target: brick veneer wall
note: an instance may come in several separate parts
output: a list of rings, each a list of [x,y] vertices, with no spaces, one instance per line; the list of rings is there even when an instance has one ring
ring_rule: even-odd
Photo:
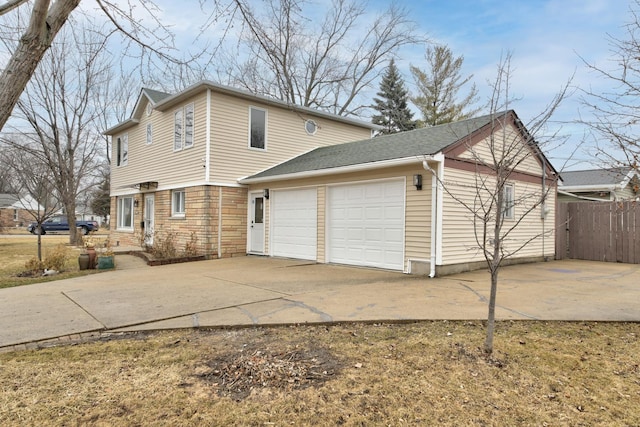
[[[30,214],[28,210],[24,209],[18,209],[18,219],[16,222],[14,219],[14,208],[2,208],[0,211],[0,228],[27,227],[28,224],[35,221],[34,216]]]
[[[185,188],[185,217],[171,217],[171,190],[155,192],[155,238],[166,238],[168,233],[175,233],[176,247],[178,251],[183,251],[193,232],[197,238],[197,252],[212,258],[246,255],[247,223],[247,190],[243,188],[236,188],[212,186],[198,186]],[[140,225],[144,210],[144,193],[133,196],[140,204],[134,211],[134,232],[119,231],[114,229],[110,234],[113,243],[122,246],[140,246],[142,231]],[[117,224],[116,200],[115,196],[111,200],[111,224]]]

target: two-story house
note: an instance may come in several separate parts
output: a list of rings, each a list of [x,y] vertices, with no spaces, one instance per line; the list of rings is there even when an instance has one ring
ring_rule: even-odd
[[[121,245],[153,244],[154,237],[173,233],[178,251],[195,237],[198,252],[215,258],[246,254],[248,250],[247,233],[264,227],[261,215],[265,200],[263,196],[248,197],[247,185],[240,184],[238,180],[318,147],[369,138],[375,126],[369,123],[334,115],[259,96],[204,80],[174,95],[147,89],[142,90],[130,119],[107,130],[104,134],[112,136],[111,205],[111,238]],[[249,209],[254,214],[253,224],[247,222]]]
[[[180,246],[196,235],[200,252],[215,258],[249,254],[288,257],[319,262],[375,267],[433,276],[482,267],[485,263],[482,248],[481,212],[470,212],[482,202],[488,206],[496,202],[480,188],[495,179],[491,164],[501,147],[520,154],[511,160],[517,165],[501,192],[507,233],[502,251],[515,254],[511,262],[539,261],[555,256],[554,236],[557,174],[513,111],[371,139],[373,125],[283,103],[204,81],[174,96],[143,89],[131,119],[107,131],[112,137],[112,238],[123,244],[139,244],[142,237],[152,244],[154,232],[175,233]]]

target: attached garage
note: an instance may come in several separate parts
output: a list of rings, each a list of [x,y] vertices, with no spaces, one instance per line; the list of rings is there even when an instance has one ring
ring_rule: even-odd
[[[396,179],[376,182],[334,186],[328,188],[327,205],[327,258],[328,262],[399,270],[403,270],[404,251],[405,185],[404,179]]]
[[[271,223],[271,255],[276,256],[312,260],[316,261],[317,247],[317,192],[316,188],[305,189],[283,190],[273,191],[270,199],[271,213],[270,219]]]

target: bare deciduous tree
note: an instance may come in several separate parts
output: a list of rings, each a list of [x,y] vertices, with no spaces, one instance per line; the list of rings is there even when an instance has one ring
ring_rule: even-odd
[[[419,108],[422,113],[425,126],[433,126],[473,117],[481,109],[472,107],[477,101],[478,92],[475,83],[471,85],[467,95],[459,99],[458,92],[472,79],[473,75],[463,78],[460,74],[464,58],[460,56],[455,58],[449,47],[441,45],[427,48],[426,57],[428,67],[425,72],[418,67],[411,65],[410,69],[418,90],[418,95],[411,98],[412,102]]]
[[[255,93],[275,97],[289,103],[320,109],[341,115],[356,114],[370,103],[357,101],[358,95],[379,76],[385,63],[402,47],[422,40],[415,34],[414,24],[409,20],[407,12],[393,5],[370,22],[365,4],[350,0],[334,0],[324,15],[314,12],[305,14],[307,7],[316,6],[305,0],[266,0],[260,3],[260,9],[247,0],[233,0],[248,35],[242,41],[248,49],[249,59],[242,63],[232,60],[229,71],[231,81]]]
[[[106,83],[110,76],[109,71],[110,64],[105,47],[105,39],[97,32],[91,32],[88,27],[86,31],[63,30],[40,64],[17,105],[16,121],[10,125],[17,133],[22,132],[28,142],[22,146],[22,141],[7,141],[14,146],[22,150],[46,165],[68,219],[70,230],[70,243],[76,243],[75,217],[77,197],[93,184],[92,176],[95,172],[96,161],[104,149],[99,131],[99,120],[104,109],[111,105],[99,103],[101,98],[97,93],[107,88]]]
[[[610,37],[614,67],[609,69],[584,61],[588,68],[606,81],[613,84],[613,88],[606,91],[584,90],[582,101],[583,106],[592,114],[591,118],[584,118],[580,121],[587,126],[594,132],[597,149],[596,155],[606,164],[620,166],[630,166],[640,171],[640,110],[640,0],[634,0],[634,6],[630,7],[630,20],[625,26],[627,38],[621,39]],[[622,158],[616,155],[622,153]]]
[[[548,210],[552,208],[547,203],[550,192],[555,191],[557,178],[554,169],[546,160],[540,147],[557,140],[559,134],[543,135],[547,130],[547,123],[559,105],[567,96],[568,82],[544,110],[525,126],[510,108],[510,98],[511,58],[510,54],[500,62],[489,105],[490,123],[487,137],[477,144],[467,144],[465,148],[469,161],[476,166],[472,177],[463,182],[447,179],[440,184],[447,195],[464,209],[471,221],[476,246],[468,249],[480,252],[488,267],[490,275],[491,287],[488,305],[488,324],[484,350],[488,355],[493,352],[496,301],[499,273],[506,260],[522,254],[537,240],[548,238],[553,232],[555,224],[544,224]],[[530,231],[539,220],[541,229],[534,233]],[[519,234],[524,227],[530,229],[524,234]]]
[[[12,182],[8,192],[17,196],[22,207],[33,219],[37,226],[37,230],[41,230],[40,226],[60,208],[59,200],[56,196],[56,190],[49,166],[43,163],[41,158],[30,151],[26,151],[15,147],[29,145],[29,141],[14,141],[14,147],[5,147],[0,156],[5,169],[11,172]],[[37,257],[41,262],[42,256],[41,233],[37,231]],[[13,135],[13,139],[21,139],[23,135]]]

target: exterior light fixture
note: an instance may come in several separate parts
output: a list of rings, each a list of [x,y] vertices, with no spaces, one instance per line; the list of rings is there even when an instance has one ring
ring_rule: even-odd
[[[422,175],[420,174],[417,174],[413,175],[413,184],[416,188],[418,190],[422,190]]]
[[[269,189],[267,188],[263,190],[263,195],[265,199],[269,199]]]
[[[134,206],[135,208],[139,207],[139,201],[138,199],[134,199]]]

